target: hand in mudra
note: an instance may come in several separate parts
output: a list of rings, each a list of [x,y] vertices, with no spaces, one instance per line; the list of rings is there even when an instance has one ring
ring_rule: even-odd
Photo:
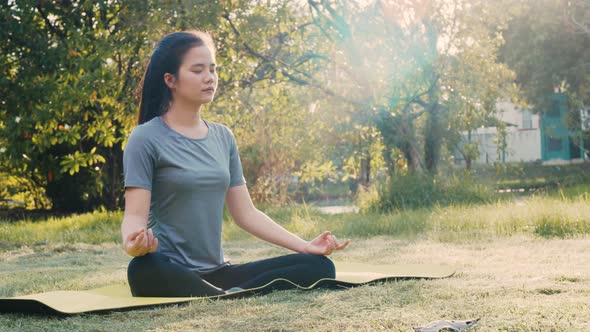
[[[158,240],[153,235],[152,229],[141,228],[141,229],[128,235],[123,245],[124,249],[129,255],[137,257],[145,255],[148,253],[152,253],[156,251],[158,246]]]
[[[329,232],[330,231],[326,231],[308,243],[304,250],[305,253],[319,255],[327,255],[331,254],[335,250],[341,250],[345,248],[350,242],[350,240],[346,240],[345,242],[341,244],[337,241],[336,237]]]

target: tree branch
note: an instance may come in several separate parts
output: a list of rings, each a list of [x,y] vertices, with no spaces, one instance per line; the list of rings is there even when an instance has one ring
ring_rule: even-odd
[[[133,52],[133,56],[130,57],[127,63],[127,65],[125,69],[125,73],[126,77],[123,85],[121,88],[119,95],[123,94],[128,85],[130,84],[132,80],[131,70],[132,64],[136,61],[138,57],[139,51],[143,43],[143,41],[141,37],[138,40]]]
[[[570,17],[573,24],[579,29],[590,37],[590,28],[581,23],[576,20],[575,15],[573,12]]]
[[[293,67],[281,60],[273,57],[267,56],[256,51],[252,47],[243,41],[241,44],[249,54],[266,62],[275,72],[279,72],[292,81],[300,85],[308,85],[313,87],[332,97],[359,106],[366,106],[366,104],[340,95],[325,87],[310,75],[298,69]],[[241,34],[227,13],[221,16],[226,20],[227,20],[236,36],[241,37]],[[289,69],[304,76],[308,80],[295,76],[289,72]],[[277,67],[275,63],[281,64],[282,68]]]
[[[45,23],[52,32],[59,37],[62,42],[67,46],[67,39],[64,33],[55,27],[48,18],[48,17],[43,8],[41,4],[38,4],[36,8],[40,14],[43,19]]]

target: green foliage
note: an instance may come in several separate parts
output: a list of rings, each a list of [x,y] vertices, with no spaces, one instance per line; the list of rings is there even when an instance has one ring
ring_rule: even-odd
[[[0,60],[1,72],[8,73],[0,85],[0,91],[10,91],[0,107],[3,122],[0,143],[9,143],[0,157],[2,163],[12,174],[24,178],[45,190],[51,201],[51,205],[55,210],[76,211],[95,208],[101,205],[116,206],[121,184],[112,174],[119,174],[121,157],[121,146],[133,117],[126,111],[132,93],[128,80],[137,69],[137,52],[132,54],[138,36],[129,36],[121,19],[130,8],[116,1],[110,4],[81,1],[64,3],[28,1],[20,1],[1,8],[3,16],[8,18],[3,24],[1,50],[6,56]],[[136,64],[134,69],[129,63]]]
[[[397,210],[401,210],[438,205],[442,206],[468,204],[484,203],[493,201],[495,197],[491,189],[483,185],[477,183],[467,175],[460,177],[436,177],[427,175],[412,174],[404,176],[395,176],[388,179],[385,184],[379,187],[379,199],[375,208],[377,211],[386,212]]]
[[[219,24],[214,31],[219,43],[218,61],[220,65],[220,94],[209,108],[211,117],[231,127],[238,141],[242,162],[250,193],[255,201],[283,203],[301,191],[303,186],[317,189],[324,181],[334,178],[334,168],[339,166],[328,152],[332,147],[328,142],[341,133],[333,129],[337,110],[319,104],[318,96],[313,90],[313,76],[326,60],[315,53],[326,48],[314,33],[313,27],[305,15],[300,15],[290,1],[275,1],[270,3],[256,2],[232,3],[221,16]],[[294,181],[295,176],[301,178],[298,182]]]
[[[463,148],[465,155],[474,158],[476,146],[463,142],[462,132],[481,126],[495,114],[494,100],[519,92],[512,84],[513,74],[498,58],[498,51],[504,42],[502,31],[516,10],[527,8],[501,1],[472,3],[465,0],[438,2],[429,7],[420,1],[405,2],[401,8],[415,14],[412,20],[386,4],[362,6],[352,1],[309,1],[304,9],[288,0],[274,1],[98,1],[79,0],[63,2],[22,0],[1,4],[0,44],[0,170],[20,180],[6,182],[11,188],[2,192],[3,197],[22,195],[28,207],[70,211],[89,211],[102,207],[113,211],[122,205],[122,149],[136,118],[137,102],[134,93],[155,42],[168,32],[198,27],[212,32],[218,48],[219,88],[215,101],[207,108],[204,117],[229,125],[236,134],[249,187],[255,201],[285,202],[298,193],[318,194],[328,182],[348,181],[352,190],[375,181],[376,174],[393,174],[425,168],[434,172],[444,144],[448,151]],[[535,47],[555,38],[553,25],[537,23],[549,33],[530,39]],[[436,186],[425,184],[421,193],[432,192],[419,200],[445,202]]]
[[[530,0],[524,2],[520,13],[510,23],[509,28],[505,33],[506,43],[502,49],[502,58],[517,74],[517,81],[525,92],[527,101],[537,113],[551,108],[550,100],[547,96],[556,91],[565,94],[568,98],[568,127],[573,131],[580,131],[580,109],[590,104],[590,73],[589,69],[590,55],[590,5],[584,0],[565,1],[557,0]],[[586,153],[590,152],[590,129],[581,133]],[[581,141],[574,144],[580,145]]]
[[[518,73],[518,81],[522,86],[528,97],[528,101],[538,109],[544,109],[547,94],[553,93],[556,88],[567,94],[571,101],[578,106],[582,104],[590,105],[590,97],[588,93],[590,86],[590,77],[587,68],[590,55],[587,51],[590,47],[590,30],[583,31],[575,24],[578,19],[588,27],[588,6],[587,1],[579,0],[570,1],[550,0],[525,0],[519,14],[510,22],[509,29],[505,32],[506,42],[502,50],[503,59]]]
[[[335,176],[335,167],[331,161],[321,164],[317,162],[311,161],[303,165],[300,172],[295,174],[300,176],[300,180],[306,182],[313,183],[322,180],[327,177],[330,178]]]
[[[37,206],[47,206],[51,203],[45,198],[45,188],[39,187],[37,186],[26,178],[20,177],[7,173],[0,173],[0,209],[23,208],[27,208],[31,209]]]
[[[585,218],[575,220],[563,216],[555,218],[545,217],[535,221],[535,234],[548,238],[554,237],[563,238],[573,237],[582,234],[586,234],[590,233],[590,222]]]
[[[585,182],[579,182],[575,184],[565,187],[558,187],[557,189],[549,190],[548,193],[551,196],[561,198],[581,199],[590,200],[590,182],[586,178]]]
[[[390,174],[394,172],[394,158],[389,154],[396,149],[401,151],[409,169],[418,172],[426,170],[436,174],[444,146],[451,151],[463,146],[463,132],[477,128],[494,116],[496,111],[494,104],[498,98],[510,98],[519,92],[512,83],[515,74],[498,59],[498,51],[503,42],[501,33],[512,14],[512,3],[501,1],[473,3],[469,1],[456,0],[443,2],[410,1],[391,3],[378,2],[361,8],[350,1],[316,2],[311,4],[319,28],[332,39],[339,52],[328,55],[338,66],[333,74],[344,77],[340,85],[329,85],[348,102],[366,110],[363,115],[372,119],[372,123],[379,131],[383,139],[385,159]],[[472,156],[472,147],[468,146],[465,154]],[[413,12],[412,17],[404,17],[403,12]]]
[[[314,121],[305,117],[306,101],[291,96],[306,94],[302,89],[292,94],[288,81],[297,82],[300,70],[311,71],[315,68],[314,57],[306,53],[309,48],[305,42],[306,32],[293,17],[293,10],[286,1],[269,4],[246,2],[228,2],[223,5],[217,2],[162,1],[134,2],[112,1],[108,3],[81,0],[64,3],[28,1],[15,2],[1,6],[2,16],[7,18],[2,24],[0,70],[3,74],[0,83],[3,98],[0,107],[0,163],[9,173],[24,179],[45,190],[38,193],[40,202],[44,192],[50,199],[50,204],[34,207],[71,211],[91,210],[103,206],[113,210],[119,207],[122,194],[122,150],[128,133],[135,124],[137,105],[134,93],[154,43],[166,33],[196,27],[212,31],[218,45],[220,69],[219,95],[211,110],[211,118],[232,126],[244,151],[255,145],[270,147],[270,155],[261,150],[259,156],[246,154],[246,158],[261,158],[262,169],[245,169],[252,185],[260,177],[262,183],[269,182],[268,188],[277,188],[275,178],[282,179],[297,169],[294,161],[304,162],[322,155],[318,148],[315,154],[303,152],[313,150],[314,144],[300,142],[313,136],[321,130],[310,130]],[[307,123],[306,127],[293,127],[294,122]],[[251,118],[244,110],[256,110]],[[278,192],[272,191],[263,197],[271,197]],[[268,133],[263,130],[270,127],[276,132]],[[253,124],[257,130],[253,135],[250,129]],[[261,86],[260,93],[252,89]],[[277,193],[284,197],[284,189]],[[292,151],[297,145],[301,151]]]

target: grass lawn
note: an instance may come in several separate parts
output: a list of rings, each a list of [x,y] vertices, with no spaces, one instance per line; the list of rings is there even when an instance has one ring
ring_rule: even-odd
[[[96,315],[81,315],[65,318],[0,314],[0,331],[131,331],[138,330],[161,331],[211,330],[316,331],[412,331],[412,327],[441,319],[481,319],[473,331],[590,331],[590,201],[584,196],[573,199],[541,197],[479,206],[439,208],[401,212],[389,215],[346,214],[327,216],[305,207],[271,210],[266,213],[293,231],[307,237],[325,228],[353,239],[347,250],[332,255],[333,260],[378,263],[434,263],[454,265],[458,272],[454,277],[440,280],[391,282],[339,291],[282,291],[263,296],[237,300],[195,301],[187,305]],[[87,289],[124,281],[128,259],[117,243],[119,214],[95,214],[35,223],[0,224],[0,296],[13,296],[52,290]],[[289,253],[284,250],[255,240],[228,223],[224,231],[225,253],[235,263]]]

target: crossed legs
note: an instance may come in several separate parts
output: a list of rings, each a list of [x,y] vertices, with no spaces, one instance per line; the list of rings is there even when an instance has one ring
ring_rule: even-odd
[[[208,296],[224,294],[226,289],[234,287],[239,287],[244,289],[260,287],[278,278],[286,279],[298,285],[306,287],[323,278],[335,278],[335,268],[331,260],[326,257],[306,254],[292,254],[241,264],[225,266],[210,273],[198,274],[180,265],[173,262],[163,254],[155,253],[133,258],[128,267],[128,278],[133,296],[173,297]],[[284,283],[268,290],[285,289],[295,287]]]

